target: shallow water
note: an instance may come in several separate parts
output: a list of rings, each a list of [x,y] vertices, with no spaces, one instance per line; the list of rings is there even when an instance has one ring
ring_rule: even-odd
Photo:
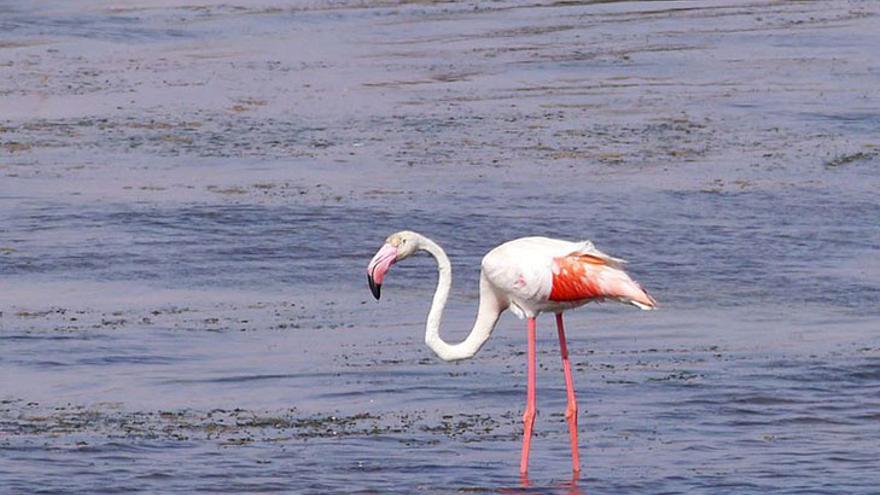
[[[877,421],[880,417],[880,274],[878,98],[880,11],[872,2],[836,3],[495,2],[490,4],[323,2],[238,7],[214,3],[142,2],[114,9],[86,0],[30,7],[0,2],[0,183],[0,488],[3,493],[189,492],[416,493],[874,493],[880,484]],[[661,301],[661,311],[646,313],[615,305],[594,305],[566,316],[580,410],[583,474],[571,480],[562,375],[551,317],[539,320],[539,408],[529,481],[517,477],[521,409],[525,394],[523,322],[506,315],[487,346],[472,361],[440,363],[423,344],[421,333],[435,279],[428,257],[395,266],[377,304],[365,286],[364,265],[387,234],[403,228],[424,232],[446,247],[456,268],[454,292],[444,319],[444,337],[460,340],[472,323],[480,256],[503,240],[535,234],[594,240],[601,249],[630,260],[630,272]]]

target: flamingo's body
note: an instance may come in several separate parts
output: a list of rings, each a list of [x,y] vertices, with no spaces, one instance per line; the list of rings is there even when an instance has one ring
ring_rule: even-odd
[[[391,265],[421,250],[430,252],[438,262],[438,285],[428,317],[426,328],[426,343],[440,358],[449,361],[472,357],[487,340],[502,312],[508,308],[519,317],[528,319],[528,386],[523,445],[520,470],[523,475],[527,472],[531,433],[537,411],[535,398],[536,338],[536,316],[546,312],[555,312],[565,376],[568,400],[566,415],[569,425],[574,472],[579,470],[577,431],[577,409],[562,319],[562,312],[597,300],[612,299],[631,304],[643,309],[653,309],[657,303],[621,269],[624,262],[597,250],[590,241],[572,242],[542,237],[526,237],[507,242],[493,249],[483,257],[480,285],[480,304],[475,324],[467,338],[459,344],[448,344],[439,337],[440,320],[451,285],[451,266],[445,253],[436,243],[417,233],[404,231],[392,235],[372,259],[368,268],[368,279],[374,295],[378,300],[382,282]]]
[[[507,242],[491,250],[482,260],[482,271],[495,290],[503,295],[509,305],[509,309],[520,317],[534,317],[541,313],[549,312],[558,313],[597,300],[613,298],[645,308],[651,308],[656,303],[620,268],[625,261],[611,257],[595,248],[590,241],[573,242],[541,237],[526,237]]]

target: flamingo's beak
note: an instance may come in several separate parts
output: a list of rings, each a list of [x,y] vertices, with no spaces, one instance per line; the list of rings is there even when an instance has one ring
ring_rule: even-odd
[[[372,294],[377,300],[380,299],[381,287],[385,275],[392,265],[397,261],[398,248],[386,242],[375,255],[370,262],[367,269],[368,281]]]

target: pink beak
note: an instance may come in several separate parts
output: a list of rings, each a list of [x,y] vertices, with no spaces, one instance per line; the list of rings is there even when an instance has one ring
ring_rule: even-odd
[[[375,255],[370,262],[367,269],[368,279],[369,285],[372,293],[377,300],[380,298],[381,289],[381,285],[387,272],[397,259],[398,249],[390,244],[385,243]]]

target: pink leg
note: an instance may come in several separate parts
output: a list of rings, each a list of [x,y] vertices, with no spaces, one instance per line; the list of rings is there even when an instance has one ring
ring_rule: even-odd
[[[528,470],[528,464],[532,431],[537,412],[536,401],[536,320],[533,316],[528,319],[528,365],[527,402],[525,411],[523,417],[524,427],[520,471],[521,475],[525,475]]]
[[[572,457],[573,471],[577,474],[580,470],[578,443],[578,433],[577,416],[578,410],[572,376],[564,330],[562,313],[557,313],[556,317],[560,347],[567,392],[567,401],[568,403],[565,415],[569,428]]]

